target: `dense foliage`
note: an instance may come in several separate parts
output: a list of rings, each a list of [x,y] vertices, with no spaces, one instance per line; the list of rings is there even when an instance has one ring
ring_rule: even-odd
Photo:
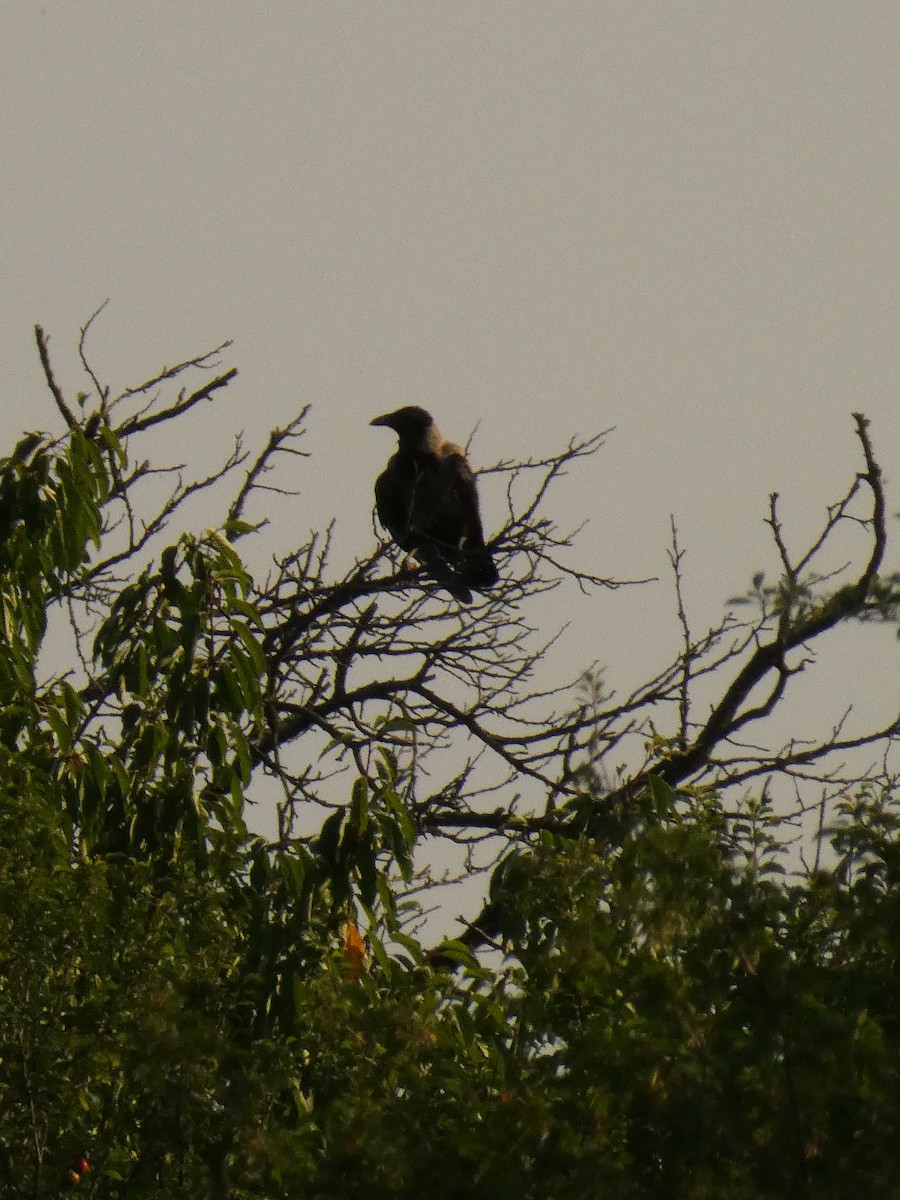
[[[11,1198],[80,1194],[124,1198],[221,1197],[759,1197],[900,1195],[900,1023],[896,1003],[900,946],[900,807],[887,781],[844,789],[821,833],[823,852],[812,869],[792,875],[775,813],[763,797],[726,805],[715,789],[672,785],[664,765],[611,804],[600,774],[586,765],[545,822],[523,827],[492,875],[481,958],[460,941],[424,950],[406,919],[417,843],[429,827],[402,754],[403,717],[383,722],[371,758],[313,834],[266,841],[246,828],[246,792],[263,758],[275,657],[267,615],[233,542],[249,528],[236,516],[219,531],[181,536],[113,588],[96,571],[105,510],[135,467],[103,404],[55,439],[31,433],[0,464],[0,849],[0,1178]],[[94,626],[89,664],[45,678],[41,656],[55,615],[80,604]]]

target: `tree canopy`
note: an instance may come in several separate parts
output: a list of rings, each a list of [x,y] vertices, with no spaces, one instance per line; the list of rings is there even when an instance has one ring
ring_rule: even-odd
[[[855,415],[859,470],[802,553],[791,552],[774,495],[769,520],[782,574],[760,577],[716,627],[696,636],[681,601],[678,537],[670,554],[683,642],[678,658],[625,697],[591,674],[571,689],[548,690],[541,677],[554,645],[530,617],[537,598],[555,588],[601,589],[625,584],[569,565],[578,543],[549,516],[555,480],[603,447],[602,433],[542,458],[490,467],[506,481],[507,514],[489,539],[502,582],[466,610],[382,542],[344,573],[331,571],[329,530],[280,551],[268,578],[254,578],[240,547],[263,532],[253,505],[280,495],[279,463],[300,453],[305,412],[246,455],[240,442],[219,471],[196,479],[144,455],[142,438],[215,398],[237,373],[218,364],[225,345],[113,396],[90,369],[84,328],[80,345],[88,389],[68,400],[39,327],[36,342],[61,430],[25,433],[0,461],[0,839],[0,1175],[9,1196],[197,1197],[512,1196],[588,1197],[897,1194],[900,1034],[896,1012],[900,806],[889,761],[898,715],[860,735],[829,727],[818,740],[762,744],[750,735],[784,701],[794,675],[845,621],[897,622],[899,580],[886,569],[888,507],[869,423]],[[426,911],[450,879],[481,874],[484,903],[450,940],[430,937]],[[235,483],[217,526],[198,532],[183,517],[193,496],[232,477]],[[837,531],[859,536],[858,560],[837,580],[819,566]],[[249,804],[259,794],[277,809],[271,836],[254,829]],[[862,746],[878,751],[878,767],[857,770],[846,756]],[[644,750],[628,767],[610,765],[635,738]],[[455,854],[449,877],[436,846]]]

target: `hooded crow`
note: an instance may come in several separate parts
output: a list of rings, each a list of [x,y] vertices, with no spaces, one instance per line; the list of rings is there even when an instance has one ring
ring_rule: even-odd
[[[399,447],[374,485],[378,518],[400,548],[415,556],[439,582],[464,604],[472,601],[471,589],[482,590],[497,582],[498,574],[489,550],[484,545],[475,476],[462,448],[446,440],[427,411],[417,406],[408,406],[375,418],[370,424],[390,428],[398,434]]]

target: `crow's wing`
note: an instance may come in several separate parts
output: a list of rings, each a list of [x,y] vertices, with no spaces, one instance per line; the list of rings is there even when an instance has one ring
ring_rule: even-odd
[[[402,549],[412,550],[412,532],[413,528],[412,515],[415,476],[402,468],[395,455],[389,462],[385,470],[377,479],[375,485],[376,510],[380,522]]]
[[[490,553],[485,547],[478,496],[476,478],[466,457],[460,448],[450,445],[444,459],[448,481],[449,503],[455,514],[454,543],[457,551],[456,564],[461,579],[467,584],[474,587],[487,587],[498,581],[498,575]]]

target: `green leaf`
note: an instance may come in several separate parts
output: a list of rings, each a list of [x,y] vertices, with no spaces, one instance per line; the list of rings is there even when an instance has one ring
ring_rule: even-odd
[[[647,779],[647,788],[657,813],[661,815],[674,812],[677,801],[677,794],[666,782],[656,775],[650,775]]]
[[[47,705],[46,714],[47,720],[54,734],[60,752],[64,754],[69,753],[72,747],[72,731],[64,716],[53,703]]]
[[[222,527],[224,534],[230,539],[236,539],[247,534],[256,532],[261,528],[264,522],[250,523],[243,520],[228,520]]]
[[[334,864],[338,861],[338,850],[341,831],[345,816],[344,810],[338,809],[329,816],[323,824],[316,842],[318,853],[328,862]]]
[[[450,959],[461,966],[474,969],[478,966],[478,962],[471,950],[463,943],[453,938],[439,943],[435,948],[434,954]]]
[[[368,783],[365,777],[359,777],[353,784],[351,799],[349,819],[350,824],[361,834],[365,831],[368,821]]]
[[[246,624],[236,620],[232,620],[231,627],[237,634],[247,651],[254,672],[257,678],[264,678],[268,672],[268,668],[261,644]]]

